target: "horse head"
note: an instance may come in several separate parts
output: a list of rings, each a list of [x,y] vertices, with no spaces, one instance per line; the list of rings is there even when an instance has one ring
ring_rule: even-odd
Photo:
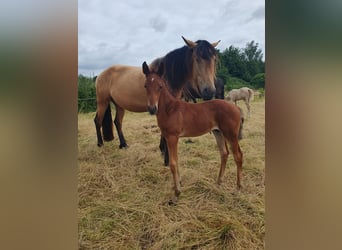
[[[211,43],[205,40],[199,40],[195,42],[185,38],[182,36],[183,39],[187,46],[191,48],[192,52],[192,81],[190,81],[192,85],[191,87],[205,100],[208,100],[213,98],[215,94],[215,83],[216,68],[217,54],[215,48],[221,40]]]
[[[146,79],[145,84],[144,86],[146,90],[147,94],[147,108],[150,114],[152,115],[157,113],[158,109],[158,104],[161,91],[164,85],[164,83],[160,76],[164,75],[163,74],[163,64],[159,67],[157,72],[151,71],[148,66],[146,62],[143,62],[142,67],[144,75],[145,73]]]

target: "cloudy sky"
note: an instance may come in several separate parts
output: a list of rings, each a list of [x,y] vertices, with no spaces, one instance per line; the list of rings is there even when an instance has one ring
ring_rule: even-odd
[[[149,62],[158,57],[163,56],[172,50],[182,47],[184,43],[181,36],[194,41],[202,39],[214,42],[221,40],[217,48],[222,51],[232,45],[243,49],[247,42],[254,40],[259,46],[265,57],[265,0],[216,0],[212,1],[178,0],[167,1],[161,0],[120,0],[103,0],[99,1],[91,0],[78,0],[78,73],[87,76],[97,75],[106,68],[114,64],[121,64],[139,66],[145,61]]]

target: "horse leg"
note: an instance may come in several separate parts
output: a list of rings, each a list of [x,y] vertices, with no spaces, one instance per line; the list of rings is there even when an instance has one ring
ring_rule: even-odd
[[[244,100],[245,103],[248,111],[247,115],[249,119],[250,116],[250,107],[249,100]]]
[[[96,114],[94,118],[95,128],[96,126],[97,140],[97,144],[99,147],[103,146],[103,140],[101,132],[101,129],[103,121],[105,114],[110,116],[111,119],[110,109],[108,112],[110,112],[107,114],[106,112],[108,108],[109,102],[100,102],[102,103],[97,103],[97,109]],[[113,140],[113,136],[111,132],[112,138]],[[110,131],[109,132],[110,134]]]
[[[165,138],[161,135],[159,149],[160,147],[160,150],[164,156],[164,166],[168,166],[169,164],[169,155],[167,145]]]
[[[96,114],[94,118],[95,127],[96,129],[97,139],[97,143],[98,147],[104,146],[103,145],[103,141],[101,133],[101,127],[102,121],[100,124],[99,120],[100,120],[98,112],[96,112]]]
[[[217,130],[213,130],[213,133],[215,137],[220,153],[221,159],[221,165],[219,174],[217,182],[219,186],[222,182],[222,179],[224,175],[225,170],[228,157],[229,153],[226,141],[221,131]]]
[[[237,137],[230,141],[230,143],[231,149],[233,153],[235,164],[236,162],[237,170],[237,188],[240,189],[242,188],[241,182],[242,176],[242,170],[243,154],[241,150],[238,142],[238,138]]]
[[[176,203],[179,196],[181,192],[180,189],[180,179],[178,165],[178,157],[177,153],[178,141],[178,137],[176,136],[170,136],[166,138],[166,140],[170,158],[170,169],[173,176],[174,188],[174,192],[175,196],[173,197],[171,201],[172,203]]]
[[[119,148],[127,148],[128,146],[124,137],[122,130],[122,123],[125,110],[117,105],[118,104],[115,104],[116,108],[116,114],[115,118],[114,123],[116,127],[118,135],[120,142]]]

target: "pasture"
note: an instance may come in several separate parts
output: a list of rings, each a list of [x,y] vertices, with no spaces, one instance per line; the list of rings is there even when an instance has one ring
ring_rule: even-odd
[[[159,148],[160,131],[157,125],[156,116],[152,116],[147,113],[134,113],[126,111],[123,128],[129,149],[118,149],[119,140],[114,130],[114,141],[104,143],[102,148],[97,147],[95,127],[93,120],[96,113],[78,114],[78,161],[79,165],[78,184],[78,197],[79,249],[265,249],[265,185],[265,98],[257,98],[251,102],[251,116],[244,121],[244,138],[239,142],[244,156],[242,179],[243,190],[236,192],[236,166],[231,153],[229,156],[226,171],[222,184],[218,186],[216,182],[219,173],[220,157],[214,136],[209,133],[200,137],[192,138],[192,143],[188,143],[188,138],[181,138],[178,145],[179,166],[182,179],[182,192],[176,206],[169,206],[168,202],[173,193],[172,187],[173,183],[169,167],[164,167]],[[247,116],[247,109],[243,102],[237,102]]]

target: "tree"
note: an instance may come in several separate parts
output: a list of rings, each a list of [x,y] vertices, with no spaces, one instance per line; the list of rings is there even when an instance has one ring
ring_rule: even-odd
[[[256,74],[265,72],[265,65],[262,59],[263,55],[261,49],[258,48],[258,43],[252,42],[247,43],[245,48],[241,49],[237,47],[231,46],[227,49],[225,49],[221,54],[218,50],[219,60],[220,62],[218,68],[217,75],[225,79],[225,83],[231,77],[239,78],[245,82],[249,83],[253,78]]]
[[[258,48],[258,44],[253,41],[247,43],[245,48],[243,50],[243,54],[245,58],[246,62],[246,66],[248,73],[249,77],[250,77],[249,81],[252,80],[251,77],[255,76],[258,73],[264,72],[264,63],[262,60],[263,55],[261,49]]]
[[[250,84],[251,84],[253,88],[257,89],[261,88],[265,88],[265,73],[257,73],[252,79]]]
[[[82,75],[78,75],[78,111],[81,112],[88,112],[95,111],[96,109],[96,91],[94,82],[92,78],[90,77],[86,77]]]

